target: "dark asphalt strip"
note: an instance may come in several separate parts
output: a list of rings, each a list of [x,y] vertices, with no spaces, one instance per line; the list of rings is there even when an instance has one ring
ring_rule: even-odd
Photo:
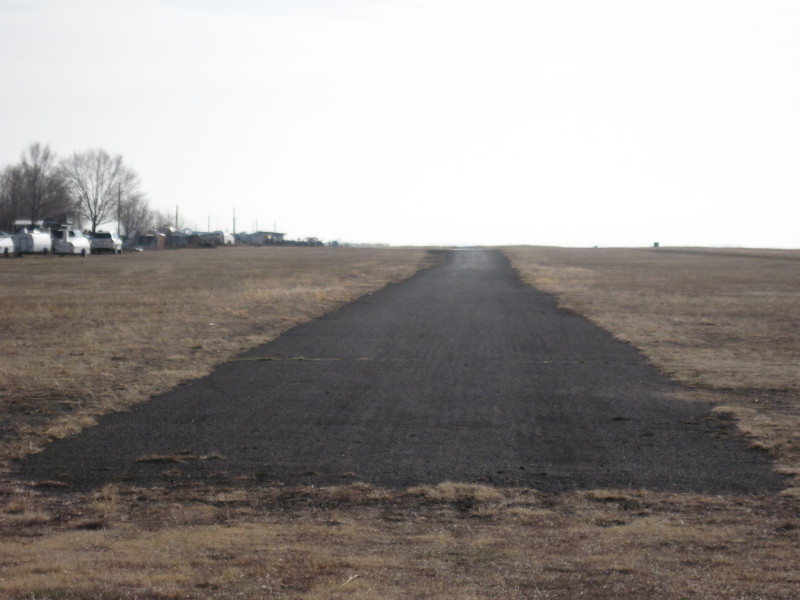
[[[286,332],[279,339],[220,366],[210,375],[159,396],[126,412],[109,415],[76,437],[54,443],[19,465],[18,476],[28,480],[61,480],[80,490],[115,482],[150,485],[200,480],[326,485],[359,481],[395,487],[451,481],[527,486],[549,491],[612,487],[710,493],[764,493],[782,488],[765,453],[747,448],[731,423],[711,412],[711,405],[673,399],[677,386],[652,369],[634,348],[618,341],[583,318],[558,309],[553,298],[523,284],[500,252],[485,250],[457,250],[443,264],[363,298],[334,313]]]

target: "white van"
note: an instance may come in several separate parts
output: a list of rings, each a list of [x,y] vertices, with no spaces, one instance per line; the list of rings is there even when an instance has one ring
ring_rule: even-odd
[[[80,230],[74,229],[59,229],[53,233],[53,252],[60,255],[73,254],[84,256],[91,254],[91,242]]]

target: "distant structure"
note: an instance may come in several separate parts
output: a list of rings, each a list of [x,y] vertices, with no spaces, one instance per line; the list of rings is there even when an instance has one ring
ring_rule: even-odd
[[[66,227],[74,227],[75,224],[71,214],[65,213],[63,214],[48,217],[36,221],[32,223],[32,219],[17,219],[14,223],[14,232],[16,233],[28,228],[44,230],[55,230]]]
[[[237,242],[252,245],[282,245],[285,241],[285,233],[262,231],[258,231],[250,234],[236,234]]]

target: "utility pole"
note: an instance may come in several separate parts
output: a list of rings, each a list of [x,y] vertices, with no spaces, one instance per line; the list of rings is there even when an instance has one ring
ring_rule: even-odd
[[[117,215],[117,223],[118,227],[117,230],[117,235],[121,235],[121,183],[118,182],[118,192]]]
[[[236,232],[236,218],[235,207],[233,207],[233,233],[235,236]]]
[[[178,206],[176,203],[175,220],[175,228],[177,231],[179,227],[178,210]]]

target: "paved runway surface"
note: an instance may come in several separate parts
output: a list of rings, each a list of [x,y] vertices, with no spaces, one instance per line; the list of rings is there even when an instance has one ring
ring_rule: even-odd
[[[628,486],[660,490],[719,493],[756,493],[780,489],[783,480],[772,471],[765,453],[747,449],[731,423],[711,414],[709,405],[675,400],[669,394],[678,388],[651,368],[634,348],[619,342],[584,319],[557,309],[552,297],[523,285],[502,254],[491,250],[455,250],[444,263],[354,302],[341,310],[287,332],[278,339],[219,367],[213,374],[159,396],[127,412],[110,415],[77,437],[57,442],[19,465],[18,476],[27,479],[64,480],[74,489],[86,489],[117,481],[147,485],[195,480],[327,485],[359,481],[395,487],[451,481],[528,486],[548,491]],[[182,463],[168,460],[182,455]]]

